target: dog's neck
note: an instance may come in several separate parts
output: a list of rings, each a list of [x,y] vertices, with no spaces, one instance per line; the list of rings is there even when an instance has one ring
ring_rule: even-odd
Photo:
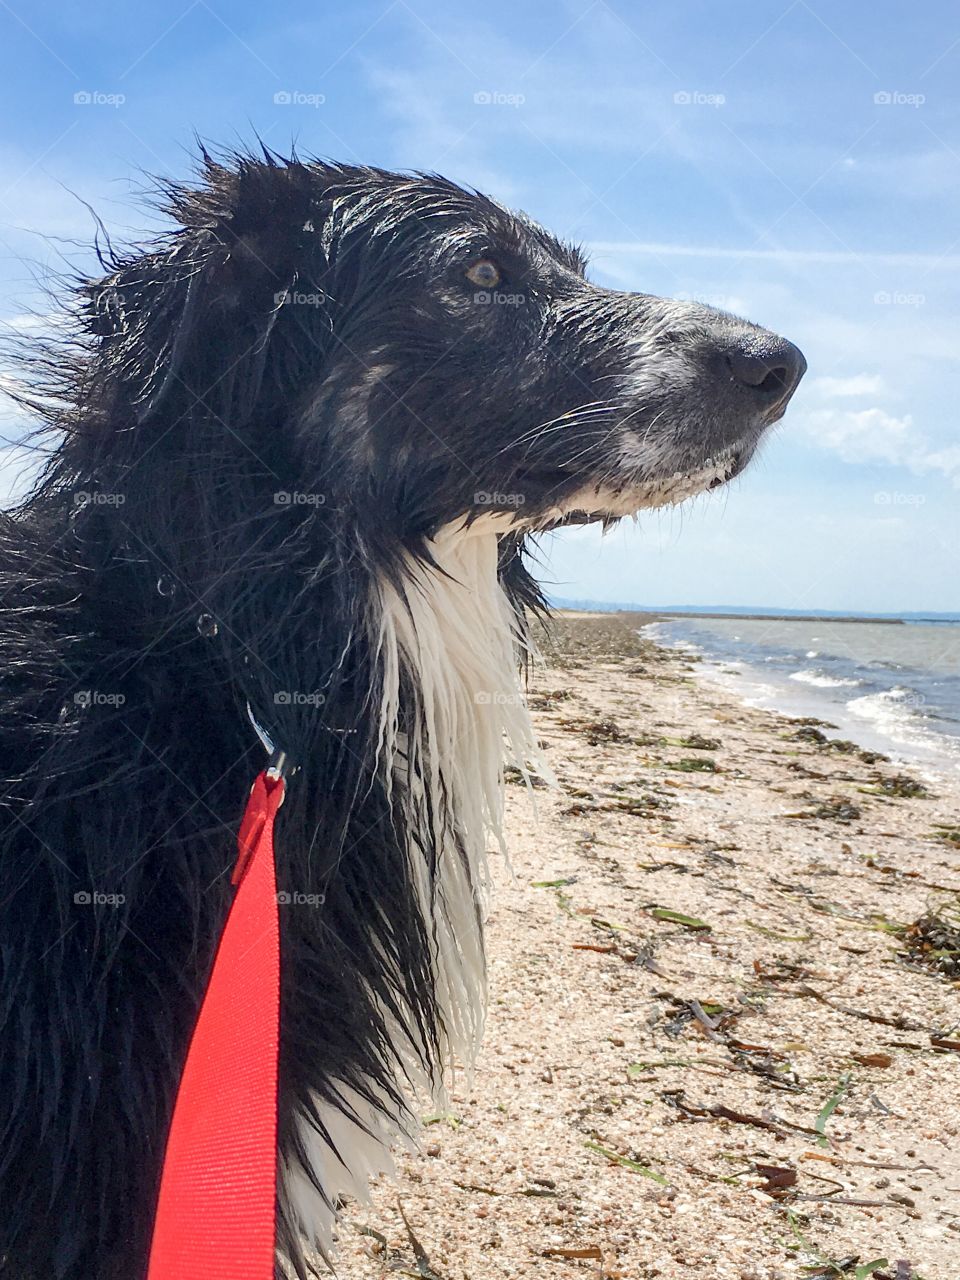
[[[383,683],[379,725],[379,757],[388,788],[397,788],[411,834],[407,853],[428,935],[442,1021],[442,1049],[448,1066],[472,1066],[482,1033],[486,992],[483,941],[484,901],[488,885],[487,842],[491,838],[503,853],[503,769],[506,756],[522,770],[546,773],[521,687],[518,650],[525,645],[514,610],[498,579],[498,531],[479,522],[467,528],[462,522],[444,527],[427,547],[428,557],[409,558],[399,583],[394,577],[376,583],[379,632],[376,642]],[[318,1112],[342,1159],[338,1160],[312,1127],[303,1124],[300,1133],[326,1197],[321,1198],[299,1170],[288,1171],[287,1190],[305,1229],[327,1249],[334,1224],[330,1205],[340,1193],[366,1198],[368,1174],[392,1168],[389,1146],[398,1134],[412,1136],[414,1123],[385,1104],[381,1111],[340,1085],[341,1109],[317,1099]],[[442,1087],[424,1077],[413,1053],[404,1064],[412,1080],[443,1105]]]
[[[504,754],[524,772],[541,763],[519,678],[518,650],[527,643],[519,631],[516,615],[498,580],[498,536],[480,523],[465,529],[462,524],[445,527],[429,547],[434,564],[410,562],[402,589],[384,583],[380,646],[386,686],[380,726],[380,754],[402,772],[415,806],[424,800],[433,825],[433,843],[442,854],[432,901],[429,879],[423,879],[425,915],[434,921],[439,954],[439,988],[450,1038],[449,1049],[463,1062],[471,1061],[481,1034],[484,985],[480,915],[487,882],[486,841],[491,836],[506,853],[502,831]]]

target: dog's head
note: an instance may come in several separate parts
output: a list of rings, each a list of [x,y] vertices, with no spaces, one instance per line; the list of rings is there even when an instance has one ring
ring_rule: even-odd
[[[582,256],[525,217],[438,177],[246,157],[229,167],[207,161],[204,185],[171,190],[173,210],[184,226],[160,251],[128,259],[112,277],[94,286],[92,305],[108,366],[142,425],[196,414],[221,419],[224,432],[241,433],[253,454],[282,458],[283,482],[292,490],[367,515],[409,542],[461,517],[496,516],[496,529],[523,531],[563,522],[614,517],[686,498],[732,478],[747,464],[766,428],[780,418],[806,367],[799,349],[768,331],[706,306],[602,288],[586,279]]]

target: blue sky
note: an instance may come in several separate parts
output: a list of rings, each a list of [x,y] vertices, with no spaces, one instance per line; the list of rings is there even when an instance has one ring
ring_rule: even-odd
[[[876,610],[960,610],[960,320],[956,306],[960,281],[960,11],[946,3],[706,0],[459,5],[431,0],[340,4],[90,3],[0,0],[0,317],[15,325],[38,304],[37,273],[63,264],[90,265],[91,204],[119,240],[151,225],[135,198],[143,173],[184,174],[195,132],[212,141],[263,140],[282,150],[294,139],[303,152],[404,168],[429,168],[482,188],[587,246],[595,280],[614,287],[703,299],[780,330],[804,348],[811,368],[793,407],[749,473],[728,489],[601,536],[596,529],[567,531],[544,550],[556,595],[605,600]]]

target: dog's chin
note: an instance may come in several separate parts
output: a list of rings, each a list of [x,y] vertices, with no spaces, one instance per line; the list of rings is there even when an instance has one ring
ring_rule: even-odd
[[[538,529],[551,529],[566,525],[608,521],[635,515],[645,510],[677,505],[702,493],[718,489],[740,474],[752,456],[753,445],[742,445],[725,450],[688,469],[651,477],[636,472],[591,479],[574,487],[553,506],[531,521]]]
[[[613,522],[646,510],[678,505],[703,493],[723,487],[743,471],[754,454],[757,440],[748,438],[684,469],[652,474],[639,467],[614,467],[601,474],[577,476],[566,471],[517,474],[513,485],[524,492],[510,495],[484,494],[486,502],[445,527],[453,531],[472,534],[540,533],[570,525]]]

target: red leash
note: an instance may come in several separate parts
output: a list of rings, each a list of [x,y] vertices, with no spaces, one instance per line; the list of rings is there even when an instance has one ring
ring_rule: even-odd
[[[239,857],[231,880],[238,888],[225,925],[183,1071],[166,1149],[147,1280],[274,1280],[275,1270],[280,953],[273,834],[275,816],[286,791],[280,772],[269,769],[256,777],[239,832]]]

